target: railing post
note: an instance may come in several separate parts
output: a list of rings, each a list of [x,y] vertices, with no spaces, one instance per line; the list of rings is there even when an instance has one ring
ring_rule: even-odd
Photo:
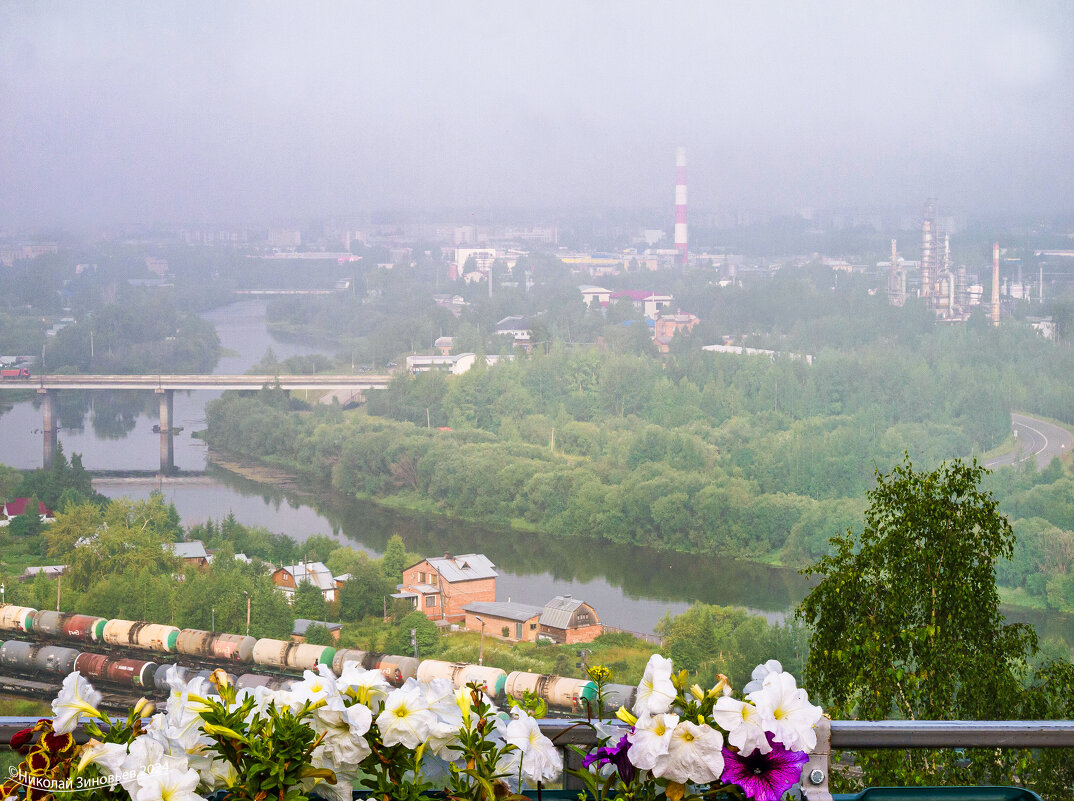
[[[801,776],[802,797],[807,801],[833,801],[829,786],[829,780],[831,761],[831,721],[825,716],[815,727],[817,738],[816,746],[808,762],[804,765]]]

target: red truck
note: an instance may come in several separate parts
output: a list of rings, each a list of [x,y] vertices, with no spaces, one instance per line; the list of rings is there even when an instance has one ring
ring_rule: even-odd
[[[26,379],[30,378],[30,370],[26,367],[15,367],[13,368],[8,368],[0,369],[0,380],[19,379]]]

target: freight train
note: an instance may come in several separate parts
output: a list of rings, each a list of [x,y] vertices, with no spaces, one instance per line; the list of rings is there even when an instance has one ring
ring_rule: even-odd
[[[390,684],[400,687],[409,677],[425,681],[435,678],[448,678],[457,689],[476,681],[490,697],[503,703],[508,697],[521,701],[525,692],[535,693],[554,710],[579,714],[595,709],[597,686],[588,680],[518,671],[508,673],[499,668],[386,654],[200,630],[178,628],[159,624],[39,610],[10,605],[0,606],[0,637],[5,631],[42,639],[76,641],[95,647],[105,646],[155,652],[162,659],[184,657],[222,664],[264,669],[278,673],[299,673],[325,665],[339,676],[346,662],[357,662],[362,668],[379,670]],[[104,656],[52,645],[12,640],[0,645],[0,667],[30,675],[65,675],[76,668],[94,680],[136,688],[167,690],[166,664]],[[606,710],[632,706],[636,689],[633,685],[606,684]],[[234,678],[239,687],[264,686],[287,689],[289,677],[246,672]],[[180,666],[184,679],[198,672]]]

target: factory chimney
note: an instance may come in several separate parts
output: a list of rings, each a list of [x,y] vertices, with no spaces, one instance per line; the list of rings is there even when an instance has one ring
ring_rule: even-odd
[[[675,222],[674,231],[674,243],[680,263],[685,266],[688,261],[687,216],[686,163],[685,147],[678,147],[676,154]]]
[[[999,243],[995,242],[993,248],[993,267],[992,290],[992,324],[998,327],[1000,318],[999,283]]]

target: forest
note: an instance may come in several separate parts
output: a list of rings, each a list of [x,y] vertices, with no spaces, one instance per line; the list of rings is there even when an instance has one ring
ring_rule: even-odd
[[[926,465],[987,450],[1008,437],[1010,403],[1031,406],[1025,395],[1004,397],[1003,388],[1016,389],[1000,357],[983,360],[973,331],[943,330],[934,348],[911,352],[825,354],[815,364],[707,353],[683,353],[666,361],[563,347],[454,378],[435,373],[399,378],[358,413],[325,406],[298,412],[280,391],[225,396],[209,406],[207,438],[213,447],[287,467],[342,492],[489,523],[682,551],[735,556],[802,565],[827,552],[829,536],[858,524],[874,472],[898,461],[905,451]],[[1022,534],[1014,563],[1000,572],[1005,582],[1060,607],[1068,606],[1070,555],[1051,534],[1074,528],[1066,491],[1073,480],[1058,464],[1043,472],[1006,469],[989,480]],[[1022,364],[1047,357],[1044,344],[1016,330],[996,332],[993,353],[1003,347],[1025,351]],[[1055,405],[1037,408],[1059,419],[1073,418],[1058,380],[1051,395],[1045,381],[1039,396]],[[995,373],[994,391],[976,391],[983,370]]]

